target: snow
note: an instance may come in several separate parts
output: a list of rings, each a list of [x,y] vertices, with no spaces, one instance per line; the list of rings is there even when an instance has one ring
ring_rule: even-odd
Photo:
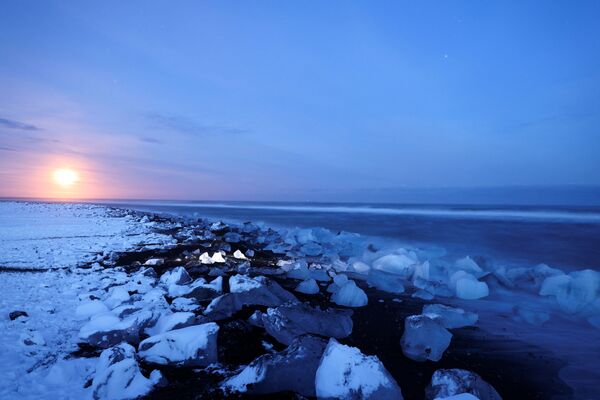
[[[203,252],[199,257],[199,261],[203,264],[213,264],[214,262],[213,260],[207,252]]]
[[[143,377],[135,357],[135,351],[133,347],[125,342],[119,345],[103,351],[100,356],[95,369],[95,373],[91,387],[93,399],[98,400],[110,399],[113,400],[121,400],[134,399],[147,394],[152,390],[153,386],[159,383],[163,378],[159,371],[154,371],[150,374],[150,378]]]
[[[159,266],[164,264],[164,259],[160,258],[151,258],[153,259],[148,259],[144,264],[144,265],[149,266]]]
[[[230,277],[229,279],[230,293],[239,293],[249,291],[261,287],[262,283],[255,279],[251,278],[247,276],[238,274]]]
[[[126,251],[142,243],[148,246],[158,246],[174,242],[170,236],[152,232],[150,225],[137,221],[128,214],[101,206],[80,204],[40,203],[0,201],[0,267],[40,269],[72,267],[85,262],[93,261],[97,254],[101,254],[106,251]]]
[[[352,399],[356,398],[367,399],[403,399],[400,388],[376,356],[366,356],[357,348],[341,344],[332,338],[329,342],[324,352],[315,376],[316,394],[318,399]]]
[[[198,366],[206,366],[217,361],[217,345],[216,343],[219,326],[213,322],[170,331],[149,337],[139,344],[139,356],[149,363],[175,365]]]
[[[77,307],[75,311],[75,315],[79,318],[84,319],[88,319],[98,314],[105,313],[109,311],[108,307],[101,301],[97,300],[93,300],[81,304]]]

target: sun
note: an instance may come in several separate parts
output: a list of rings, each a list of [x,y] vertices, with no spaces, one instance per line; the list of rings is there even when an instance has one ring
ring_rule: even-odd
[[[64,188],[68,188],[72,186],[79,181],[79,174],[75,170],[66,168],[62,168],[60,169],[56,169],[53,173],[53,178],[56,184]]]

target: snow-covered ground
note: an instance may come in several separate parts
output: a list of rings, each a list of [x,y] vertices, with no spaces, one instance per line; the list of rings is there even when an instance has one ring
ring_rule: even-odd
[[[140,243],[150,246],[163,244],[169,241],[171,237],[151,232],[154,223],[136,220],[131,214],[96,205],[49,203],[17,202],[0,202],[0,267],[32,269],[46,269],[60,267],[72,267],[80,263],[92,260],[98,253],[127,250]]]
[[[66,355],[77,349],[77,335],[83,322],[77,319],[75,311],[80,302],[79,295],[97,286],[102,278],[111,274],[111,270],[82,270],[73,267],[112,251],[122,251],[142,245],[164,245],[174,240],[170,236],[152,232],[153,223],[121,211],[90,205],[7,202],[0,202],[0,358],[0,399],[28,398],[81,399],[88,395],[82,388],[97,359],[80,358],[65,360]],[[15,311],[24,311],[28,315],[11,320],[8,315]]]

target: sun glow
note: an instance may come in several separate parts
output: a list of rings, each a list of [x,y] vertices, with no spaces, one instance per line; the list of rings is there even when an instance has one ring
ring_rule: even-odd
[[[68,188],[72,186],[79,181],[79,174],[74,170],[66,168],[62,168],[54,171],[53,174],[53,179],[55,183],[64,188]]]

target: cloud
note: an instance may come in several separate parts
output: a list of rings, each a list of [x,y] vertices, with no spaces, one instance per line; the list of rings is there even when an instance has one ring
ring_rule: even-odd
[[[163,143],[161,141],[155,138],[151,137],[140,137],[139,140],[146,143],[157,144]]]
[[[29,131],[39,131],[42,129],[37,126],[30,124],[5,118],[0,118],[0,127],[11,129]]]
[[[188,135],[200,136],[209,135],[235,135],[247,133],[247,130],[238,128],[222,126],[200,124],[193,120],[182,116],[157,113],[147,113],[146,118],[156,127],[162,129],[166,129],[179,132]]]

